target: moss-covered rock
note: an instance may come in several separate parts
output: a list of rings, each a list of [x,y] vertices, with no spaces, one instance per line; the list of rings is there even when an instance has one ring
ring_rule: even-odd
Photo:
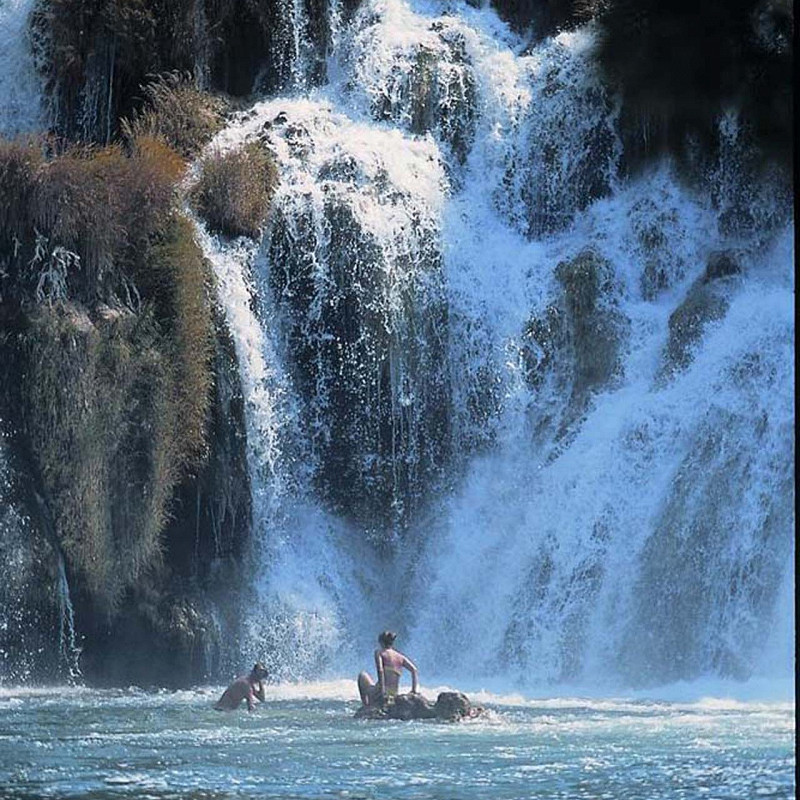
[[[208,676],[220,662],[221,642],[237,634],[236,593],[221,588],[220,581],[239,582],[250,523],[250,502],[245,460],[243,406],[231,341],[214,300],[213,276],[194,237],[194,226],[179,212],[176,185],[184,170],[184,160],[161,140],[141,135],[128,148],[85,149],[54,156],[35,144],[0,145],[0,185],[13,203],[0,214],[0,254],[4,267],[0,281],[1,414],[13,425],[38,490],[26,507],[51,520],[50,543],[63,562],[63,577],[72,587],[77,627],[89,636],[85,654],[87,673],[93,680],[112,680],[109,670],[121,680],[173,675],[172,684]],[[148,635],[162,643],[158,658],[125,660],[126,647],[146,652]],[[119,646],[119,665],[108,649]]]

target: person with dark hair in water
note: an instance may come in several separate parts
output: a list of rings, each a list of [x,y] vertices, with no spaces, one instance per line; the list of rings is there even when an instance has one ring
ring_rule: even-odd
[[[249,674],[241,676],[234,681],[226,690],[214,706],[214,710],[227,711],[235,710],[240,705],[242,700],[246,700],[248,711],[253,711],[255,705],[254,700],[265,701],[264,679],[268,677],[268,671],[261,662],[257,662]]]
[[[375,650],[374,654],[378,680],[376,684],[365,670],[359,674],[357,681],[362,704],[368,706],[390,702],[398,693],[400,677],[404,667],[412,674],[412,694],[416,694],[418,690],[418,671],[416,666],[403,654],[393,648],[396,634],[390,631],[383,631],[378,638],[380,647]]]

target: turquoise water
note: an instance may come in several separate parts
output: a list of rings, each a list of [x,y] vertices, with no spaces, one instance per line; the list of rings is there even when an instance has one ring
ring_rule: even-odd
[[[638,798],[791,798],[795,792],[794,704],[703,700],[687,703],[634,700],[538,699],[477,695],[489,707],[485,718],[457,724],[355,721],[351,684],[339,683],[273,687],[255,713],[220,714],[209,707],[220,691],[215,688],[178,692],[0,689],[0,797],[5,798],[331,798],[493,798],[605,798],[623,800]]]

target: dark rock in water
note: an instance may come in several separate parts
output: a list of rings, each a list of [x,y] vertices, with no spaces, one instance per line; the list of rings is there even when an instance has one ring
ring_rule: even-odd
[[[741,267],[734,255],[729,251],[715,251],[709,256],[704,274],[701,280],[705,284],[717,279],[728,277],[741,273]]]
[[[390,703],[382,706],[360,707],[355,715],[356,718],[377,720],[384,719],[392,719],[404,721],[434,719],[442,721],[454,721],[479,715],[484,712],[482,707],[473,706],[465,694],[458,692],[441,692],[435,703],[418,694],[400,694]]]
[[[564,435],[584,412],[593,393],[613,384],[622,372],[621,348],[629,332],[630,321],[619,310],[619,292],[612,265],[591,248],[586,248],[572,259],[558,264],[555,275],[562,289],[556,300],[539,315],[530,319],[523,333],[522,359],[528,384],[535,391],[547,396],[542,390],[546,385],[556,389],[555,396],[569,399],[565,407],[542,408],[543,424],[558,424],[559,435]]]
[[[436,717],[440,719],[453,720],[479,715],[483,711],[482,707],[473,707],[467,697],[463,693],[457,692],[441,692],[438,697],[435,706]]]
[[[669,317],[669,336],[664,357],[664,362],[659,375],[660,381],[677,371],[683,369],[691,363],[694,350],[709,324],[723,318],[727,312],[730,303],[727,290],[729,279],[740,273],[741,268],[734,256],[728,250],[711,253],[702,276],[692,285],[683,301]]]

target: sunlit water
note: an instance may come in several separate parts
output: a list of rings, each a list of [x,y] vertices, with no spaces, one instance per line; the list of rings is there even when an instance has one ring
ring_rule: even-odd
[[[353,717],[357,704],[351,682],[274,686],[256,712],[217,713],[210,707],[221,689],[149,693],[136,690],[38,689],[0,690],[0,798],[80,797],[85,798],[318,798],[612,798],[787,798],[795,796],[794,703],[698,699],[691,702],[619,699],[536,699],[479,693],[473,695],[489,709],[483,718],[459,724],[357,721]]]

